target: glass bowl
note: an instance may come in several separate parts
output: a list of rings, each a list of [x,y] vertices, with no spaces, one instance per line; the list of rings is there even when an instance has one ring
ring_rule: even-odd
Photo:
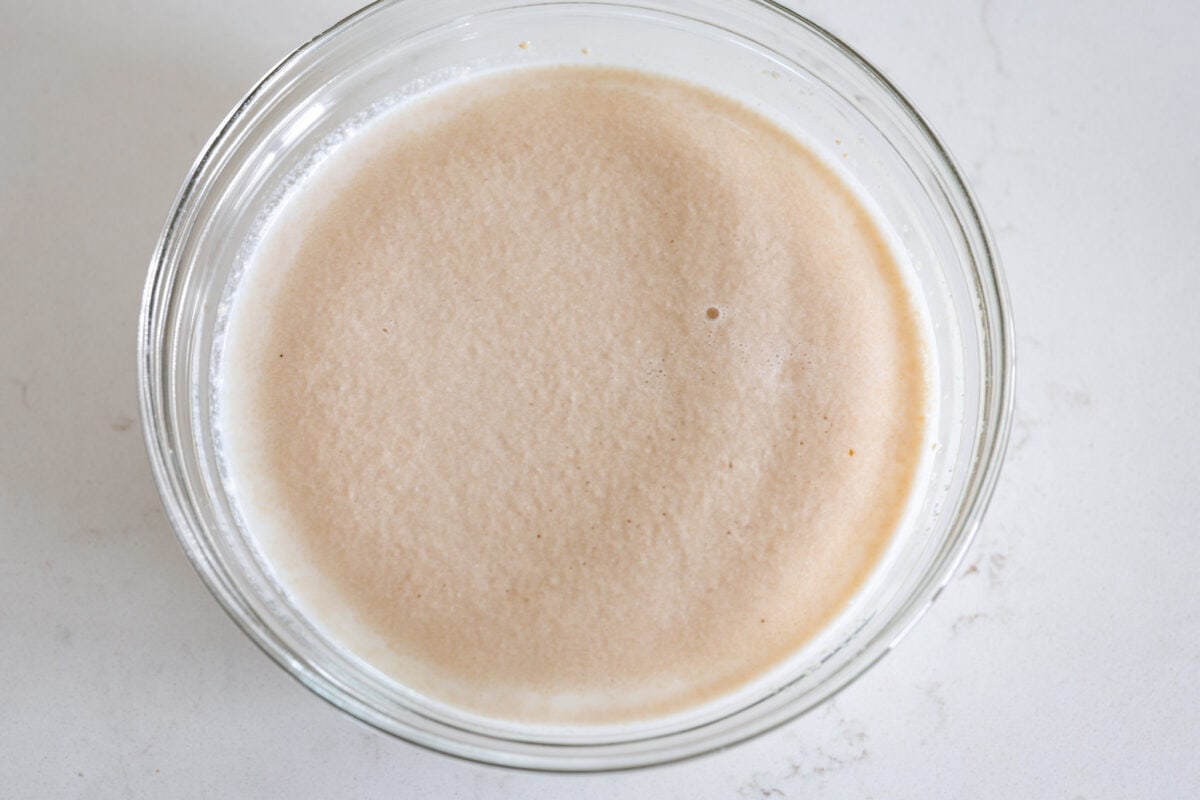
[[[331,703],[382,731],[445,753],[504,766],[563,771],[609,770],[668,762],[724,747],[786,722],[827,699],[879,660],[927,609],[963,557],[994,487],[1008,433],[1013,393],[1012,341],[1002,277],[981,215],[953,160],[921,117],[884,77],[838,39],[781,6],[762,0],[630,0],[626,2],[513,2],[509,0],[383,0],[358,12],[296,50],[271,71],[229,115],[200,155],[175,204],[154,255],[141,308],[138,356],[143,429],[162,500],[183,548],[210,590],[246,634],[293,676]],[[635,723],[589,727],[537,726],[480,718],[422,696],[385,677],[324,636],[292,605],[241,526],[226,486],[214,434],[215,368],[225,310],[258,230],[289,186],[343,138],[387,105],[472,74],[516,66],[565,63],[622,66],[675,76],[729,95],[779,123],[827,158],[864,197],[912,271],[914,296],[928,314],[935,401],[931,449],[907,518],[882,560],[845,611],[794,657],[738,692],[684,713]]]

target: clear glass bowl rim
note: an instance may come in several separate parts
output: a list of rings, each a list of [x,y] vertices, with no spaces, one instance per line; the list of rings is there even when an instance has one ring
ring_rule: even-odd
[[[966,232],[979,246],[972,263],[982,305],[977,314],[983,359],[979,426],[975,436],[976,451],[961,501],[955,510],[960,525],[943,543],[939,556],[926,573],[924,581],[875,638],[873,655],[842,671],[835,686],[815,703],[802,703],[769,721],[701,744],[660,751],[656,757],[572,762],[567,751],[559,758],[549,746],[541,756],[516,758],[476,748],[445,746],[383,726],[345,698],[322,675],[297,663],[260,620],[250,619],[222,577],[200,550],[183,504],[171,436],[177,432],[165,429],[162,403],[165,375],[157,333],[162,311],[170,314],[171,303],[159,304],[175,285],[178,267],[169,257],[173,241],[187,231],[185,212],[203,182],[207,165],[233,127],[277,77],[318,45],[367,20],[377,12],[410,0],[376,0],[329,27],[278,62],[235,106],[202,149],[177,196],[154,251],[142,298],[138,326],[138,386],[143,433],[154,478],[167,515],[184,551],[214,597],[243,632],[289,675],[340,709],[383,732],[435,751],[482,763],[542,771],[612,771],[675,762],[725,748],[783,725],[842,691],[878,662],[922,617],[948,583],[968,549],[994,492],[1011,429],[1015,388],[1015,357],[1010,302],[992,237],[973,194],[956,163],[926,120],[886,77],[843,41],[793,10],[771,0],[732,0],[779,14],[783,23],[800,27],[823,40],[873,84],[917,131]],[[528,6],[579,4],[638,7],[637,1],[626,3],[603,0],[551,0],[524,4]]]

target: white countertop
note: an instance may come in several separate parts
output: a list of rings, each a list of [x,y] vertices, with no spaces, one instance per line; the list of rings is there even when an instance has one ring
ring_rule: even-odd
[[[931,120],[967,172],[995,231],[1013,299],[1019,353],[1017,413],[1010,455],[989,515],[958,577],[899,648],[831,703],[767,736],[700,761],[626,774],[576,777],[526,774],[476,766],[424,751],[369,730],[312,695],[262,655],[222,612],[188,565],[160,509],[136,421],[134,324],[149,256],[168,208],[197,151],[232,104],[284,53],[354,8],[356,0],[99,0],[89,3],[6,3],[0,28],[0,660],[0,796],[16,798],[738,798],[1178,798],[1200,793],[1200,185],[1200,6],[1189,2],[1038,0],[797,2],[795,7],[836,32],[883,69]]]

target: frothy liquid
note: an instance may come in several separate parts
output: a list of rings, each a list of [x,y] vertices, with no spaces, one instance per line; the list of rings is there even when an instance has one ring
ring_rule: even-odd
[[[743,106],[695,86],[629,71],[559,66],[477,78],[381,117],[345,143],[291,195],[269,227],[236,295],[223,352],[219,427],[237,504],[250,530],[297,604],[332,637],[414,690],[481,714],[535,722],[607,722],[677,711],[739,687],[791,654],[842,609],[876,563],[899,521],[913,485],[926,431],[924,340],[898,265],[868,213],[836,174],[788,134]]]

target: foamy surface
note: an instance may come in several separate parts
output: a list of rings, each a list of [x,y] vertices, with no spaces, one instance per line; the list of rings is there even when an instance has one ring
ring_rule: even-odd
[[[296,603],[333,638],[416,691],[477,713],[532,722],[611,722],[679,711],[737,688],[790,655],[841,610],[877,562],[902,516],[923,450],[927,396],[923,338],[899,267],[871,217],[836,174],[792,137],[739,104],[685,83],[622,70],[559,66],[477,78],[381,116],[347,141],[291,195],[267,230],[235,295],[223,354],[219,426],[235,499],[248,528]]]

